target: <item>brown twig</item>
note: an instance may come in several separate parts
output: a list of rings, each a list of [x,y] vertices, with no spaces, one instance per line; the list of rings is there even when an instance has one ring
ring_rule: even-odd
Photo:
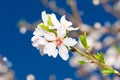
[[[120,19],[120,15],[119,15],[116,13],[115,12],[111,6],[106,2],[105,3],[101,1],[100,3],[103,7],[105,10],[106,11],[108,12],[117,18]]]
[[[76,26],[81,26],[79,25],[83,22],[82,21],[77,8],[76,1],[74,0],[68,0],[68,4],[70,5],[74,18],[74,23],[75,21]]]

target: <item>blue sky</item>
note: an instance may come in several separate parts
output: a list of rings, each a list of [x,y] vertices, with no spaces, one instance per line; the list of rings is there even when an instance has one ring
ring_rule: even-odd
[[[5,56],[13,63],[13,67],[12,68],[15,72],[15,74],[17,78],[17,80],[25,80],[25,79],[28,74],[32,74],[35,75],[36,79],[37,80],[48,80],[48,78],[50,74],[54,74],[57,76],[57,80],[62,80],[67,77],[70,77],[74,79],[75,80],[77,80],[77,78],[75,78],[74,72],[76,69],[70,67],[68,62],[64,61],[59,57],[58,57],[55,59],[46,55],[45,56],[41,56],[39,55],[39,51],[31,45],[31,37],[33,36],[31,31],[30,33],[30,31],[25,34],[24,35],[20,34],[19,30],[17,26],[17,22],[21,19],[25,19],[27,21],[32,23],[39,19],[41,19],[41,12],[44,10],[51,13],[53,12],[43,6],[40,2],[39,0],[1,0],[0,3],[0,53],[4,56]],[[93,25],[96,22],[100,22],[103,24],[105,23],[103,22],[109,21],[112,23],[117,19],[110,14],[104,11],[104,9],[100,6],[95,6],[93,5],[91,0],[79,0],[78,3],[78,9],[84,11],[84,15],[82,17],[83,22],[87,24]],[[57,0],[59,6],[65,8],[69,10],[69,7],[62,3],[65,3],[64,0]]]

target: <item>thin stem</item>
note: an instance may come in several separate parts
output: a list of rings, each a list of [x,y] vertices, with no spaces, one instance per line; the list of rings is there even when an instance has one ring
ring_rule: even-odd
[[[91,62],[93,62],[100,66],[104,68],[107,68],[112,69],[111,67],[106,64],[102,63],[98,60],[92,56],[83,52],[80,50],[74,47],[70,47],[80,54],[86,57],[91,60],[93,61]],[[113,69],[114,71],[114,74],[118,75],[119,77],[120,75],[120,73],[117,71]]]
[[[102,3],[100,3],[106,11],[110,13],[117,18],[120,19],[120,15],[116,13],[112,7],[107,3],[100,2]]]

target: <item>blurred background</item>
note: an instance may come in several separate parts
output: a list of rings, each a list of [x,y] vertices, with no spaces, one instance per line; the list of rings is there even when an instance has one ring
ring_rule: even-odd
[[[14,0],[1,0],[0,3],[0,80],[120,80],[118,76],[113,75],[105,76],[100,73],[99,69],[100,69],[97,65],[93,64],[87,64],[81,65],[76,62],[79,60],[88,60],[82,56],[77,54],[78,53],[70,53],[71,57],[68,61],[63,61],[59,56],[56,58],[48,57],[47,55],[41,56],[39,50],[38,50],[32,46],[31,37],[34,35],[32,34],[38,23],[42,22],[41,17],[41,13],[42,11],[46,11],[48,13],[55,13],[56,15],[59,20],[61,16],[65,14],[67,19],[68,20],[73,22],[73,26],[75,27],[79,27],[79,30],[71,32],[69,35],[76,38],[84,32],[88,33],[87,34],[87,38],[88,42],[91,47],[90,52],[95,53],[99,51],[103,51],[104,53],[105,58],[108,64],[119,71],[120,71],[120,16],[120,0],[18,0],[20,1]],[[83,50],[83,48],[80,42],[76,47],[82,50]]]

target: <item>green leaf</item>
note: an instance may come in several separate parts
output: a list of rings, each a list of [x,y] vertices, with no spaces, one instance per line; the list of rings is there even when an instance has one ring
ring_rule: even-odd
[[[115,71],[113,69],[109,68],[106,68],[102,70],[102,72],[104,75],[113,74],[114,74]]]
[[[86,62],[82,60],[80,60],[79,63],[81,64],[85,64]]]
[[[105,63],[103,53],[102,52],[92,55],[98,60],[103,63]]]
[[[86,33],[83,34],[85,35],[80,36],[80,40],[82,44],[86,50],[87,52],[90,46],[88,46],[86,38]]]

